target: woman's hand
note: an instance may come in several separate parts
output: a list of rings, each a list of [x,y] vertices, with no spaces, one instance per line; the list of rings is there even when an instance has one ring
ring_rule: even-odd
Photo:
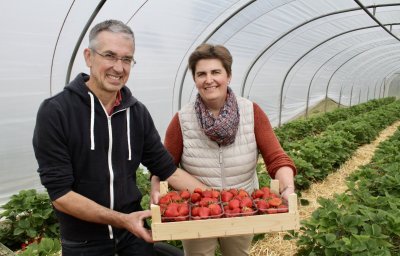
[[[295,193],[295,187],[293,186],[287,186],[281,190],[280,193],[281,197],[285,200],[287,201],[288,200],[288,196],[293,193]]]
[[[160,195],[160,180],[158,176],[153,175],[151,178],[151,186],[150,199],[150,203],[153,204],[158,204],[159,199]]]

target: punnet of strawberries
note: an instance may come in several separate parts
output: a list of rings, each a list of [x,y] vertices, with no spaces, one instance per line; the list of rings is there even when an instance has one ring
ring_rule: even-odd
[[[190,193],[187,189],[182,191],[169,191],[159,199],[160,211],[161,209],[162,222],[181,221],[189,220],[190,202]]]
[[[188,190],[178,191],[170,191],[160,197],[159,204],[161,212],[162,222],[181,221],[220,218],[240,217],[261,214],[272,214],[288,212],[288,207],[286,202],[280,198],[280,196],[272,192],[269,187],[262,187],[250,193],[241,188],[232,188],[219,190],[217,189],[203,190],[197,187],[191,194]]]
[[[252,192],[252,197],[257,207],[259,215],[260,214],[268,214],[283,213],[288,212],[288,207],[287,203],[276,194],[271,191],[269,187],[262,187],[259,189],[257,189]]]

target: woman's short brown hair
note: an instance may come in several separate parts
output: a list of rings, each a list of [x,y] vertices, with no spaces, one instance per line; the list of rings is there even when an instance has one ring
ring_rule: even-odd
[[[193,78],[194,78],[196,70],[196,65],[199,60],[206,59],[219,59],[222,63],[222,64],[228,75],[229,76],[231,76],[231,72],[232,72],[231,68],[233,60],[232,61],[232,56],[229,51],[225,46],[221,45],[214,45],[205,43],[200,45],[199,45],[191,55],[190,55],[188,63],[190,69],[192,73]]]

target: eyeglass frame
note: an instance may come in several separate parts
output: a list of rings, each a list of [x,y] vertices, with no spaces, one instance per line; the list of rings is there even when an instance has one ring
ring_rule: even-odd
[[[121,63],[132,67],[137,64],[137,62],[133,57],[131,58],[126,56],[122,57],[118,57],[117,55],[110,53],[100,53],[96,50],[92,48],[88,48],[92,51],[102,57],[106,60],[111,62],[114,64],[119,60],[121,60]],[[129,63],[126,63],[126,61],[129,61]]]

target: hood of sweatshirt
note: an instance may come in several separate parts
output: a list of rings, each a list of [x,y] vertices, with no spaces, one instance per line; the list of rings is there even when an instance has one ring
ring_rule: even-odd
[[[63,89],[68,90],[69,90],[77,94],[84,99],[85,103],[90,104],[89,94],[92,94],[95,98],[95,96],[89,89],[86,85],[86,83],[89,79],[89,75],[88,75],[84,73],[81,73],[73,80]],[[132,93],[128,87],[125,86],[121,88],[121,90],[122,100],[120,105],[115,108],[114,112],[118,112],[122,109],[128,108],[134,105],[137,101],[137,99],[133,97]]]
[[[101,102],[97,98],[90,90],[86,84],[90,77],[84,73],[80,73],[76,78],[67,85],[64,89],[75,93],[81,97],[84,103],[90,106],[90,132],[91,144],[90,146],[91,150],[95,150],[94,135],[95,102],[95,98],[103,108],[105,115],[109,116]],[[122,99],[119,105],[115,107],[113,112],[111,116],[115,113],[123,111],[126,111],[127,133],[127,138],[128,142],[129,152],[128,160],[131,160],[131,149],[130,126],[130,107],[134,106],[138,101],[132,94],[128,87],[125,86],[120,89],[121,93]]]

